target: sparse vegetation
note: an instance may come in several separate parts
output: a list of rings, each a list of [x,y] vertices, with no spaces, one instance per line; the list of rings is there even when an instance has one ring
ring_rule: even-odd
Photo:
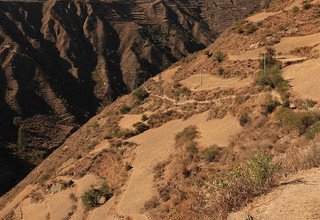
[[[313,5],[309,2],[311,1],[305,0],[302,5],[304,10],[307,10],[311,8],[312,6]]]
[[[141,118],[141,121],[145,122],[146,121],[150,118],[145,114],[143,114]]]
[[[214,53],[214,57],[215,61],[218,61],[216,62],[220,63],[225,59],[226,55],[221,51],[217,51]]]
[[[250,22],[246,22],[248,23],[238,23],[232,28],[235,32],[239,34],[248,35],[252,34],[258,30],[258,24],[256,23]]]
[[[282,108],[276,113],[276,117],[279,122],[291,129],[297,130],[298,131],[300,135],[307,134],[307,136],[312,138],[317,131],[318,131],[318,126],[320,125],[317,125],[320,120],[320,112],[316,111],[312,111],[294,112],[293,110],[289,109]]]
[[[136,101],[140,102],[145,101],[143,100],[149,96],[149,93],[143,88],[141,87],[137,89],[132,93],[133,97],[137,100]]]
[[[199,134],[196,126],[189,126],[185,128],[184,127],[183,131],[179,132],[175,137],[176,145],[179,146],[183,146],[188,143],[192,142],[193,140],[199,136]]]
[[[130,112],[131,111],[131,107],[130,107],[126,105],[122,105],[120,108],[120,113],[122,114],[126,114]]]
[[[109,200],[112,196],[112,194],[109,188],[106,184],[103,184],[100,188],[96,189],[92,187],[84,192],[82,196],[81,195],[82,202],[85,208],[87,209],[91,209],[100,205],[101,204],[100,199],[104,197],[106,199],[104,200]]]
[[[297,6],[293,6],[292,8],[292,12],[295,13],[299,11],[299,7]]]
[[[217,157],[219,153],[219,149],[218,146],[214,145],[211,146],[203,150],[202,155],[203,159],[207,162],[210,163],[214,161]]]
[[[245,126],[250,120],[250,118],[248,112],[246,112],[242,114],[241,115],[239,119],[239,123],[241,126]]]
[[[281,103],[277,100],[272,97],[273,96],[268,96],[265,101],[265,102],[262,106],[262,114],[267,115],[272,113],[277,107],[281,105]]]
[[[139,123],[135,123],[133,126],[135,129],[137,134],[143,133],[145,131],[149,129],[149,126],[142,122],[137,122]]]

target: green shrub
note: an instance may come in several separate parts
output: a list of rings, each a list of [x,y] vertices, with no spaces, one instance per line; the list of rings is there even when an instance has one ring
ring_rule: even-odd
[[[149,93],[143,88],[141,87],[137,89],[132,93],[135,99],[140,102],[145,101],[143,100],[149,96]]]
[[[295,13],[299,11],[299,7],[298,6],[294,6],[293,8],[292,6],[292,12]]]
[[[196,138],[200,135],[199,134],[196,126],[189,126],[185,128],[180,132],[176,134],[175,139],[177,146],[181,146],[191,142]]]
[[[252,22],[250,22],[243,24],[244,23],[239,23],[234,26],[233,29],[233,30],[239,34],[248,35],[252,34],[258,30],[258,26],[257,24]]]
[[[239,124],[242,126],[246,125],[250,120],[249,116],[250,115],[246,112],[242,114],[239,119]]]
[[[260,55],[264,58],[260,60],[260,69],[262,70],[271,68],[276,65],[278,64],[278,62],[275,57],[276,53],[276,52],[273,48],[270,47],[266,48],[266,52],[263,54]]]
[[[128,129],[119,129],[117,130],[116,130],[114,135],[119,138],[128,138],[132,137],[136,134],[135,131]]]
[[[150,118],[146,115],[144,113],[141,118],[141,121],[145,122],[146,121]]]
[[[127,163],[125,165],[125,170],[128,171],[132,169],[133,167],[132,168],[131,164]]]
[[[314,125],[320,121],[320,112],[316,111],[312,111],[296,112],[290,109],[282,109],[276,113],[276,119],[284,125],[290,128],[298,131],[300,135],[301,135],[307,132],[309,128],[311,129]]]
[[[193,141],[189,143],[186,147],[186,151],[189,153],[193,154],[198,152],[198,147],[196,142]]]
[[[28,137],[29,135],[26,129],[21,126],[18,131],[18,139],[17,143],[19,148],[21,148],[27,145],[28,143]]]
[[[270,178],[274,172],[275,171],[275,167],[272,164],[272,157],[270,156],[268,156],[260,152],[259,154],[254,157],[250,158],[249,162],[248,163],[248,167],[250,171],[250,173],[255,184],[260,186],[266,182],[268,178]]]
[[[219,150],[217,146],[213,145],[214,146],[211,146],[205,149],[204,150],[202,153],[203,158],[206,162],[210,163],[214,161],[217,157],[219,153]]]
[[[86,209],[91,209],[100,205],[100,204],[99,200],[103,197],[107,198],[106,199],[106,200],[110,199],[112,195],[109,188],[106,184],[103,184],[99,189],[95,189],[92,187],[84,192],[82,196],[81,195],[82,202]]]
[[[269,68],[264,71],[261,71],[258,75],[255,81],[256,81],[257,84],[264,86],[269,86],[273,89],[275,89],[281,94],[285,94],[288,88],[288,83],[284,78],[282,75],[282,73],[278,65],[276,65]]]
[[[214,57],[215,61],[219,62],[220,63],[225,59],[226,55],[221,51],[217,51],[214,53]]]
[[[149,126],[145,124],[142,122],[137,122],[139,123],[135,123],[133,126],[135,129],[137,134],[143,133],[145,131],[149,129]]]
[[[306,138],[311,140],[311,139],[315,138],[316,134],[320,133],[320,122],[318,122],[316,123],[307,129],[307,130],[304,135]]]
[[[262,114],[267,115],[272,113],[277,107],[281,105],[281,103],[277,100],[273,99],[272,97],[268,97],[265,102],[262,106],[263,111]]]
[[[179,100],[180,97],[184,95],[188,95],[186,96],[190,95],[191,92],[188,88],[184,87],[178,87],[174,89],[173,94],[175,98],[175,99]]]
[[[131,107],[130,107],[126,105],[122,105],[120,108],[120,113],[122,114],[126,114],[130,112],[131,111]]]

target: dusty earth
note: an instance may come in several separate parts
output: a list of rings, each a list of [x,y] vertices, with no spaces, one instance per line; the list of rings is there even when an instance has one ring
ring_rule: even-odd
[[[218,219],[229,219],[276,219],[320,219],[319,200],[320,172],[317,161],[312,165],[303,164],[294,171],[279,173],[273,185],[247,198],[245,188],[221,205],[215,199],[225,195],[214,194],[214,188],[224,186],[224,181],[216,183],[220,175],[232,171],[235,179],[238,173],[229,169],[235,166],[263,150],[275,160],[279,161],[289,156],[292,150],[299,155],[300,150],[313,144],[319,144],[319,134],[311,140],[284,126],[277,120],[276,113],[283,108],[293,112],[318,110],[317,102],[312,108],[301,104],[308,99],[319,100],[318,90],[319,57],[317,52],[320,42],[318,37],[320,32],[315,16],[319,11],[320,5],[315,5],[306,11],[301,8],[297,15],[290,11],[294,3],[302,7],[300,2],[287,1],[285,10],[265,11],[247,19],[253,22],[262,22],[258,30],[248,35],[238,33],[231,29],[226,30],[208,49],[191,55],[158,75],[147,80],[137,92],[121,97],[90,120],[69,138],[12,190],[0,198],[0,219],[34,219],[36,213],[38,219],[161,219],[206,219],[214,216],[215,212],[230,201],[236,204],[216,218]],[[272,30],[282,38],[272,45],[282,66],[283,77],[289,81],[288,95],[289,106],[284,105],[281,94],[275,89],[256,85],[253,80],[259,71],[259,54],[265,51],[266,31],[276,23],[287,24],[293,17],[300,20],[297,31],[290,34],[283,34],[283,30],[277,26]],[[106,183],[112,192],[110,200],[104,195],[98,204],[88,210],[84,208],[82,197],[89,188],[97,189],[102,183]],[[177,143],[177,134],[193,125],[198,132],[196,137],[184,148]],[[269,113],[265,111],[269,100],[275,100],[280,103]],[[215,55],[216,51],[222,51],[226,56],[220,62]],[[305,161],[312,161],[319,156],[315,150]],[[129,107],[128,114],[118,111],[124,106]],[[139,123],[143,130],[136,129],[133,125]],[[257,42],[256,49],[252,49],[251,44]],[[148,117],[145,121],[141,120],[144,114]],[[300,28],[306,32],[301,36]],[[220,75],[217,70],[224,69]],[[230,191],[218,191],[226,194]],[[246,194],[237,198],[238,194]]]

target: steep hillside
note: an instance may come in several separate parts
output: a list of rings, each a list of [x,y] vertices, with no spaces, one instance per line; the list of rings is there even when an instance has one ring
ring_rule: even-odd
[[[267,4],[267,0],[251,1],[247,0],[233,1],[186,1],[182,0],[168,1],[139,0],[129,1],[0,1],[0,143],[1,149],[24,162],[29,163],[29,167],[35,166],[60,145],[70,134],[107,104],[140,85],[149,78],[173,63],[193,52],[206,47],[231,23],[259,9]],[[0,194],[17,181],[13,176],[12,184],[1,185]],[[29,168],[21,171],[23,173],[28,172]]]
[[[116,100],[69,137],[63,145],[57,149],[14,188],[0,199],[0,218],[11,219],[201,219],[319,219],[319,174],[320,154],[319,65],[320,3],[316,0],[312,2],[289,1],[271,5],[269,10],[254,15],[226,30],[216,41],[205,50],[192,54],[149,80],[131,93]]]

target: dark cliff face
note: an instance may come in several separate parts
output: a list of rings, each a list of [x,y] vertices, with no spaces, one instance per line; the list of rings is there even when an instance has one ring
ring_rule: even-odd
[[[14,155],[15,160],[20,159],[30,167],[36,165],[62,143],[68,135],[89,118],[96,114],[100,107],[111,102],[121,95],[135,88],[149,78],[175,62],[191,53],[204,48],[215,39],[220,32],[233,22],[261,8],[266,4],[265,0],[252,1],[248,0],[219,0],[215,1],[207,0],[164,0],[160,1],[142,0],[120,1],[59,1],[51,0],[46,2],[0,2],[0,145],[8,155]],[[29,168],[19,173],[9,171],[5,178],[14,178],[8,185],[14,184],[17,178],[21,178]],[[2,170],[11,166],[4,166],[0,164]]]

